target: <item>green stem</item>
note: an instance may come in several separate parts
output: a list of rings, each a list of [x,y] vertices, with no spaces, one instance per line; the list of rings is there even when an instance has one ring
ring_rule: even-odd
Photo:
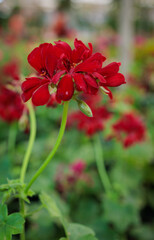
[[[24,200],[23,199],[19,199],[20,207],[20,212],[24,219],[25,215],[25,211]],[[23,227],[23,231],[20,235],[20,240],[25,240],[25,224]]]
[[[64,103],[63,113],[62,118],[61,124],[58,137],[54,147],[53,149],[47,157],[43,164],[42,165],[35,174],[30,181],[27,186],[25,190],[25,193],[27,193],[29,189],[34,182],[39,176],[47,166],[55,154],[61,142],[62,138],[63,137],[66,125],[67,119],[68,107],[69,103],[68,101]]]
[[[95,139],[94,137],[94,148],[95,156],[98,172],[99,173],[102,184],[103,185],[106,192],[106,193],[110,192],[110,191],[112,188],[108,175],[106,171],[104,161],[103,154],[103,150],[102,145],[100,141],[99,137],[98,135]]]
[[[29,111],[30,119],[30,135],[27,149],[24,157],[23,164],[21,170],[20,179],[23,184],[24,181],[26,172],[28,165],[29,160],[32,150],[32,149],[34,142],[36,134],[36,122],[34,109],[31,102],[28,102],[27,105]]]

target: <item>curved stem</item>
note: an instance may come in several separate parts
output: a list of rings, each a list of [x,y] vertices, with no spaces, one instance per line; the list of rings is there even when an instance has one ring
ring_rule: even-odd
[[[105,167],[103,155],[103,149],[98,135],[95,139],[94,137],[94,148],[95,156],[97,167],[100,177],[102,183],[107,194],[112,188],[112,187],[107,173]]]
[[[24,157],[23,164],[21,170],[20,178],[21,182],[24,182],[26,172],[29,160],[32,150],[32,149],[34,142],[36,134],[36,122],[34,109],[31,102],[28,102],[27,105],[29,111],[30,119],[30,134],[27,150]]]
[[[63,137],[66,125],[67,119],[68,107],[69,103],[68,101],[64,103],[63,113],[62,118],[61,124],[58,137],[56,141],[55,145],[51,152],[46,159],[42,165],[35,174],[30,181],[27,186],[25,190],[25,193],[27,193],[29,189],[34,182],[39,176],[43,171],[49,163],[55,154],[61,142],[62,138]]]

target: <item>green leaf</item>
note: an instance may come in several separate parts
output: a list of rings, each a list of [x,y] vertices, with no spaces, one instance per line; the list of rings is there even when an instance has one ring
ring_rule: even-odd
[[[62,213],[60,209],[56,203],[54,196],[53,198],[47,194],[43,192],[44,193],[41,193],[39,197],[40,197],[40,200],[45,208],[47,209],[50,214],[52,218],[56,218],[59,219],[59,220],[63,226],[66,234],[67,236],[67,228],[68,224],[65,218],[64,218]]]
[[[96,236],[88,235],[83,237],[82,237],[78,240],[96,240],[98,239],[94,237]]]
[[[22,233],[23,229],[24,220],[21,214],[19,213],[14,213],[10,215],[9,215],[7,219],[7,223],[8,227],[13,235],[14,234]]]
[[[53,218],[55,217],[57,218],[61,218],[61,213],[54,200],[47,194],[43,192],[43,193],[40,194],[40,201],[41,201],[43,205],[48,211]]]
[[[94,231],[91,229],[83,225],[81,225],[76,223],[73,223],[69,224],[68,228],[69,240],[96,240],[95,236],[94,235]]]
[[[130,226],[133,224],[133,225],[137,225],[139,222],[139,216],[138,211],[131,203],[126,200],[128,199],[122,199],[122,200],[119,198],[113,198],[113,196],[106,196],[104,199],[103,205],[104,211],[104,218],[108,221],[112,223],[120,232],[125,232],[128,228]]]
[[[20,213],[14,213],[10,215],[8,215],[7,206],[5,205],[0,205],[0,240],[10,240],[12,239],[12,235],[22,233],[23,229],[23,225],[25,220],[24,219]]]
[[[0,221],[4,220],[2,219],[6,220],[8,213],[7,206],[5,205],[0,205]]]

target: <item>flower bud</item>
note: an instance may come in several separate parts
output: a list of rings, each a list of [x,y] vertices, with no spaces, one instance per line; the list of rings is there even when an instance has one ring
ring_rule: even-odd
[[[85,115],[89,117],[93,117],[93,116],[92,112],[90,108],[84,101],[77,99],[76,100],[78,104],[78,106],[81,112],[85,114]]]

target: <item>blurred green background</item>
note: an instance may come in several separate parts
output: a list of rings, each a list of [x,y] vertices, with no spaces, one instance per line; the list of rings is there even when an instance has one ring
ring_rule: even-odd
[[[95,51],[100,52],[107,57],[107,62],[117,61],[122,63],[121,71],[126,77],[126,84],[113,92],[115,103],[110,105],[108,96],[102,95],[102,104],[107,104],[114,114],[115,119],[123,113],[131,111],[140,115],[146,127],[146,140],[136,144],[126,149],[115,138],[109,141],[105,138],[111,130],[111,124],[107,124],[104,130],[99,133],[101,137],[106,167],[109,177],[115,188],[115,192],[109,195],[105,194],[96,166],[92,140],[82,132],[74,128],[67,128],[60,148],[49,166],[32,187],[37,194],[31,200],[31,209],[35,209],[39,204],[38,194],[41,189],[54,196],[60,207],[70,221],[80,223],[90,227],[94,230],[99,240],[154,240],[154,234],[154,103],[154,0],[148,0],[37,0],[0,0],[0,71],[6,63],[15,60],[19,62],[20,73],[23,78],[33,72],[27,61],[27,57],[31,50],[43,42],[53,42],[60,39],[66,41],[73,47],[74,37],[80,39],[85,43],[92,42]],[[25,152],[29,135],[29,131],[22,128],[20,123],[16,122],[9,124],[0,118],[0,183],[6,183],[7,179],[17,178],[20,172],[23,156]],[[42,106],[35,109],[37,120],[37,134],[26,178],[27,182],[46,157],[53,146],[58,133],[62,111],[62,106],[53,109]],[[28,218],[26,225],[27,240],[36,240],[49,239],[57,240],[64,234],[61,226],[49,216],[45,209]],[[71,172],[70,165],[78,160],[85,162],[84,177],[80,178],[73,184],[67,178]],[[14,200],[9,202],[9,212],[18,211],[18,202]],[[61,183],[64,191],[59,190],[57,183],[58,176],[62,174]],[[10,134],[16,134],[16,138],[9,149]],[[73,101],[70,105],[70,112],[78,110],[76,105]],[[0,77],[1,82],[6,81]],[[19,239],[17,235],[14,239]]]

